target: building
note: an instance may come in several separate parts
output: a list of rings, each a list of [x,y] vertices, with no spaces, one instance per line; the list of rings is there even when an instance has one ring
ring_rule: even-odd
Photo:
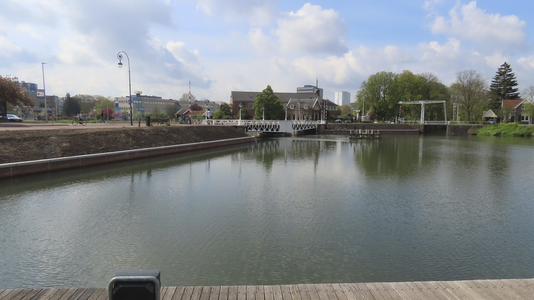
[[[313,85],[306,85],[303,87],[297,87],[297,93],[312,94],[318,94],[321,99],[323,99],[323,89]]]
[[[163,113],[175,115],[181,108],[178,101],[170,99],[164,99],[158,96],[153,96],[143,95],[139,92],[132,96],[132,115],[135,116],[138,112],[143,115],[147,114],[152,115],[156,113],[163,112]],[[116,97],[114,103],[115,101],[115,112],[123,116],[126,116],[130,114],[130,106],[129,102],[130,98],[127,96],[125,97]]]
[[[505,112],[503,119],[504,122],[514,122],[527,124],[531,124],[531,116],[523,113],[524,107],[527,102],[526,100],[518,99],[512,100],[503,100],[502,103],[503,112]]]
[[[234,116],[239,116],[239,104],[241,104],[241,109],[247,109],[249,114],[254,115],[255,111],[253,106],[257,95],[262,92],[236,91],[232,91],[230,98],[230,105]],[[322,97],[320,97],[315,93],[286,93],[274,92],[274,96],[275,95],[279,97],[282,104],[285,108],[291,99],[299,99],[303,101],[304,99],[313,100],[319,99],[318,100],[322,101]]]
[[[340,92],[335,92],[335,97],[334,101],[338,106],[345,105],[350,105],[350,93],[345,91],[338,91]]]
[[[322,101],[317,98],[291,98],[285,106],[286,114],[286,120],[321,120],[321,107],[322,107],[321,103]]]

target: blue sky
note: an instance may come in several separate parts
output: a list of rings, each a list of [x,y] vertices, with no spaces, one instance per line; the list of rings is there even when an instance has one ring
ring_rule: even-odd
[[[296,91],[296,87],[314,83],[317,78],[327,97],[333,100],[335,91],[349,91],[353,97],[363,81],[370,75],[382,71],[402,72],[407,69],[417,74],[431,72],[447,85],[453,83],[457,72],[472,69],[481,73],[489,82],[502,62],[509,62],[516,74],[521,90],[534,84],[534,46],[531,36],[534,26],[530,20],[534,5],[531,1],[459,1],[452,0],[348,1],[204,0],[1,0],[0,5],[0,75],[16,76],[21,80],[42,84],[41,62],[46,62],[45,69],[47,94],[95,94],[114,97],[128,95],[128,69],[117,69],[117,52],[126,50],[131,60],[132,91],[175,99],[188,92],[188,81],[192,86],[192,92],[197,98],[228,102],[231,90],[260,91],[270,84],[278,92]]]

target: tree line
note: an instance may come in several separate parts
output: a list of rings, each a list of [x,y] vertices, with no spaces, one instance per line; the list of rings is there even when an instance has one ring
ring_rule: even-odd
[[[462,119],[469,121],[480,119],[484,111],[492,109],[499,117],[509,113],[508,108],[502,108],[502,100],[522,99],[517,87],[517,80],[511,66],[505,62],[499,68],[490,84],[481,74],[474,70],[466,70],[457,73],[455,82],[448,86],[442,83],[437,76],[431,73],[414,74],[410,71],[406,70],[399,74],[383,71],[372,75],[362,83],[356,97],[357,101],[356,108],[370,115],[372,119],[385,120],[394,120],[399,114],[399,101],[442,100],[446,101],[448,120],[453,118],[453,105],[458,109]],[[425,120],[445,120],[443,105],[425,105]],[[420,119],[420,106],[402,106],[401,117],[407,119]],[[534,85],[524,90],[525,96],[534,101]],[[534,105],[529,103],[526,112],[531,110],[534,116]]]

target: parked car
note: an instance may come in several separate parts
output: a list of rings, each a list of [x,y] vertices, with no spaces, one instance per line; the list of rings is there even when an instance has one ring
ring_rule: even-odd
[[[333,122],[336,123],[342,123],[342,120],[341,119],[337,119]]]
[[[496,123],[495,119],[490,119],[486,122],[489,124],[495,124]]]
[[[7,118],[9,122],[21,122],[24,120],[19,117],[15,115],[11,114],[7,114]]]

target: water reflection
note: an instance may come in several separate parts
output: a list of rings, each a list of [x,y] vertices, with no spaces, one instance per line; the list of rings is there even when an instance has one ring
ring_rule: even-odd
[[[118,268],[160,268],[164,285],[227,285],[426,280],[442,280],[534,277],[534,264],[529,253],[534,244],[534,203],[528,198],[533,192],[532,140],[509,140],[477,138],[415,137],[386,137],[380,140],[349,141],[346,137],[326,136],[272,139],[251,144],[192,154],[168,156],[10,179],[0,181],[0,288],[49,287],[104,287]]]

